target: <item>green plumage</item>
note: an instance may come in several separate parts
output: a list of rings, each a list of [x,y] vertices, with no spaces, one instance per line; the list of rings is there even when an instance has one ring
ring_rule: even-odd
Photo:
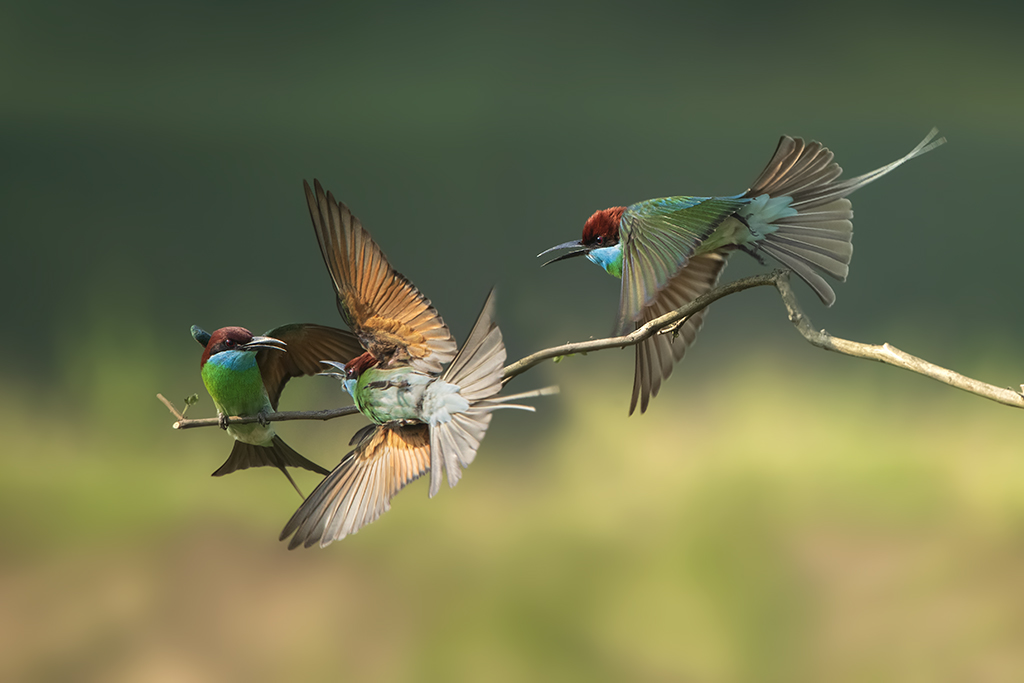
[[[375,423],[380,424],[395,420],[429,421],[429,416],[422,415],[422,406],[424,394],[430,384],[438,380],[434,377],[414,370],[407,365],[388,369],[370,368],[363,372],[357,382],[347,381],[345,387],[351,390],[354,383],[353,399],[360,411]]]
[[[286,467],[298,467],[325,474],[329,471],[298,454],[280,439],[272,425],[255,422],[242,424],[228,423],[227,418],[232,416],[245,417],[265,415],[275,412],[282,389],[291,377],[316,374],[321,370],[321,360],[332,359],[346,361],[361,350],[356,339],[348,332],[313,324],[289,324],[274,329],[266,336],[254,336],[248,330],[238,327],[224,327],[211,334],[195,326],[191,330],[192,335],[205,349],[201,363],[201,375],[205,386],[215,404],[222,425],[235,441],[229,458],[213,474],[219,476],[250,467],[267,466],[277,467],[299,491]]]
[[[202,368],[202,379],[220,415],[242,416],[273,412],[255,356],[255,352],[225,352],[212,357]],[[239,425],[229,425],[227,431],[233,437],[251,444],[266,446],[272,441],[275,433],[271,425],[264,426],[257,423]]]
[[[649,304],[674,274],[680,271],[693,256],[715,249],[713,235],[722,223],[751,200],[741,197],[690,197],[682,196],[654,199],[636,203],[626,209],[620,222],[620,241],[623,256],[622,275],[624,279],[618,317],[615,328],[617,334],[627,333],[645,306]]]

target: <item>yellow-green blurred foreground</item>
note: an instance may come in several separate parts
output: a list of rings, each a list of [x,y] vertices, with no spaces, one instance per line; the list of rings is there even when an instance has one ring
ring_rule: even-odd
[[[428,501],[424,480],[397,496],[392,511],[362,532],[324,549],[289,551],[275,537],[299,501],[279,472],[247,471],[218,480],[207,476],[228,453],[228,438],[213,429],[171,432],[171,419],[147,390],[123,416],[112,410],[70,420],[13,392],[3,397],[6,432],[0,502],[8,521],[0,548],[0,681],[322,681],[332,680],[585,681],[1020,681],[1024,673],[1024,415],[893,369],[841,360],[827,380],[801,373],[798,365],[738,368],[716,381],[676,379],[647,415],[626,420],[628,379],[616,376],[619,392],[604,391],[590,357],[549,368],[564,394],[538,403],[545,415],[499,414],[477,460],[458,487]],[[282,426],[283,437],[314,459],[333,466],[356,422]],[[308,492],[317,478],[304,472],[296,477]],[[206,396],[195,415],[211,414]]]

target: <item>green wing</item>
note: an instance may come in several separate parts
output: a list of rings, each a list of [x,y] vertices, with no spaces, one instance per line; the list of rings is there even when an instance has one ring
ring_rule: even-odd
[[[625,211],[620,222],[620,239],[623,250],[622,286],[615,335],[627,334],[673,277],[683,269],[702,244],[722,222],[751,200],[742,196],[726,197],[691,197],[682,196],[648,200],[634,204]]]

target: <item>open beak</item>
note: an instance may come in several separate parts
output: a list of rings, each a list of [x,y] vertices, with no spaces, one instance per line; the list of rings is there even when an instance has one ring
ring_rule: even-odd
[[[276,338],[261,336],[254,336],[251,341],[239,347],[246,350],[271,349],[281,351],[286,351],[286,343]]]
[[[578,256],[584,256],[592,250],[584,245],[578,240],[563,243],[550,248],[537,255],[539,257],[550,252],[561,249],[574,249],[574,250],[556,257],[543,263],[542,267],[555,262]]]
[[[332,361],[322,360],[320,363],[334,368],[341,372],[330,372],[328,371],[317,373],[318,376],[325,376],[344,381],[347,377],[345,364]]]

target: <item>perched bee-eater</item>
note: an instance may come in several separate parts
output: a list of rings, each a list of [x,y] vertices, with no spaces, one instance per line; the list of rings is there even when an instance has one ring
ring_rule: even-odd
[[[307,201],[323,257],[335,286],[339,311],[366,351],[346,364],[331,363],[339,372],[327,374],[339,378],[359,409],[372,423],[356,433],[349,444],[356,446],[310,495],[283,528],[281,541],[293,535],[288,547],[327,545],[357,531],[390,509],[390,499],[407,484],[430,470],[430,497],[439,491],[443,467],[449,486],[454,486],[473,459],[496,408],[535,409],[506,401],[552,392],[543,390],[499,398],[506,355],[500,330],[493,321],[494,297],[491,292],[461,351],[439,313],[415,286],[391,267],[381,250],[349,209],[315,182],[315,192],[304,182]]]
[[[320,362],[325,359],[349,360],[363,351],[352,334],[346,331],[313,324],[290,324],[273,329],[263,336],[254,336],[242,327],[224,327],[210,334],[195,326],[191,330],[194,338],[205,347],[201,360],[201,376],[218,412],[220,424],[236,441],[228,458],[212,476],[220,476],[242,469],[259,466],[278,467],[302,496],[285,466],[304,468],[325,475],[329,471],[305,458],[288,446],[276,433],[272,424],[262,419],[258,423],[228,424],[228,416],[264,416],[276,410],[283,387],[293,377],[318,374],[322,368]]]
[[[772,257],[807,282],[828,307],[835,301],[835,293],[819,272],[844,282],[852,254],[852,210],[847,195],[945,142],[935,128],[911,152],[896,161],[858,177],[840,181],[841,167],[833,161],[833,153],[817,142],[783,136],[770,162],[745,193],[722,197],[678,196],[641,201],[628,207],[614,207],[598,211],[586,221],[581,238],[545,250],[573,249],[543,265],[582,255],[621,280],[620,301],[613,334],[621,336],[654,319],[690,303],[716,285],[731,250],[741,249],[763,262],[761,253]],[[705,310],[688,318],[675,335],[655,335],[637,346],[630,415],[639,403],[643,413],[701,328]]]

